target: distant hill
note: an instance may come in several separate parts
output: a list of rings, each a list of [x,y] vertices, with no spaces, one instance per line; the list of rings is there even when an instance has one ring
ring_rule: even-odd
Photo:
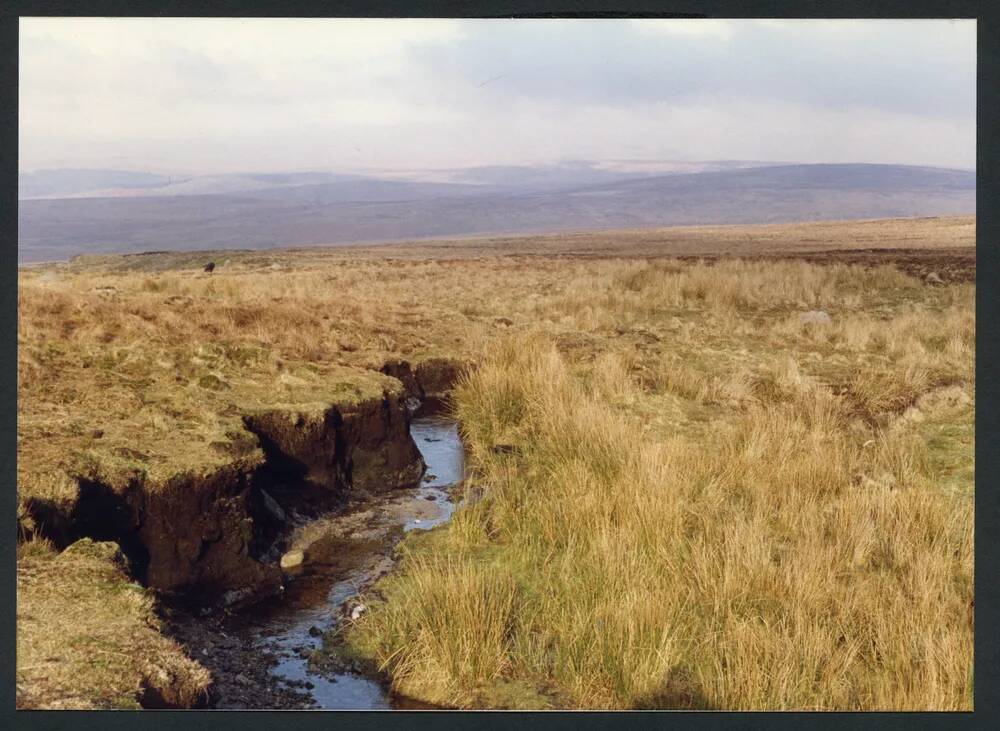
[[[185,176],[109,170],[78,170],[56,169],[20,173],[18,196],[21,200],[67,198],[131,197],[222,194],[286,188],[356,180],[362,176],[326,173],[232,174]]]
[[[318,174],[295,174],[268,181],[268,176],[241,176],[254,182],[237,191],[157,195],[67,198],[19,201],[19,260],[23,262],[65,259],[79,253],[274,247],[384,241],[430,237],[701,224],[755,223],[964,214],[975,213],[975,172],[948,169],[869,164],[817,164],[741,167],[650,176],[612,172],[594,184],[592,167],[576,178],[565,171],[518,175],[516,168],[481,168],[467,176],[475,183],[387,180]]]
[[[204,175],[169,175],[112,170],[72,169],[39,170],[19,174],[18,199],[50,199],[72,197],[145,197],[224,194],[268,191],[272,193],[332,184],[337,191],[331,200],[360,200],[372,190],[377,191],[375,199],[399,199],[399,191],[417,192],[417,185],[438,184],[453,184],[452,192],[459,194],[465,189],[482,192],[487,186],[524,192],[589,184],[607,183],[653,175],[758,167],[774,163],[743,161],[688,162],[611,160],[603,163],[580,161],[540,165],[476,166],[463,168],[419,169],[388,175],[368,175],[319,172],[267,173],[239,173]],[[431,185],[426,194],[439,194],[444,190]]]
[[[19,174],[18,187],[18,199],[42,197],[73,196],[103,189],[116,189],[129,190],[152,189],[167,185],[171,180],[168,176],[149,173],[109,170],[61,169],[30,172]]]

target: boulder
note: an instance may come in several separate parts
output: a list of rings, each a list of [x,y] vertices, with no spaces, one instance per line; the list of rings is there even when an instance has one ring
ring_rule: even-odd
[[[824,310],[813,310],[799,314],[800,323],[805,324],[830,324],[832,321],[831,317]]]

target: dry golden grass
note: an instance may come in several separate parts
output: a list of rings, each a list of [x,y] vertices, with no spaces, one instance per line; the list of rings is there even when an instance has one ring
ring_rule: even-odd
[[[375,658],[400,692],[447,705],[512,707],[952,710],[971,708],[972,470],[960,481],[940,453],[956,453],[971,468],[973,357],[972,287],[933,291],[894,270],[732,262],[710,267],[619,264],[580,279],[536,309],[534,329],[492,343],[454,397],[482,499],[459,510],[448,527],[409,546],[404,570],[379,587],[385,598],[347,633],[355,652]],[[613,326],[638,338],[606,336],[583,352],[557,345],[566,328],[593,335]],[[819,306],[833,313],[832,325],[802,324],[797,313]],[[924,429],[935,422],[959,431],[932,443]],[[493,450],[496,444],[514,444],[514,455]]]
[[[98,471],[108,480],[140,470],[156,482],[179,470],[212,469],[224,444],[239,439],[243,412],[279,404],[304,409],[327,400],[359,399],[398,385],[374,371],[389,358],[456,356],[481,363],[455,396],[481,501],[461,507],[448,527],[411,542],[403,572],[380,587],[386,598],[353,629],[351,647],[381,663],[402,691],[445,704],[506,707],[967,708],[971,706],[971,601],[974,290],[970,283],[928,287],[895,267],[756,260],[681,261],[656,259],[672,253],[743,253],[900,245],[929,250],[971,244],[974,218],[572,235],[386,248],[211,254],[220,266],[212,276],[199,271],[207,255],[112,257],[20,271],[18,332],[18,496],[70,500],[76,487],[66,472]],[[76,683],[47,687],[38,676],[25,676],[23,703],[103,702],[95,669],[80,665]],[[49,610],[18,626],[18,643],[64,642],[67,631]],[[803,324],[799,315],[815,308],[830,313],[830,324]],[[70,601],[83,612],[101,598],[80,592]],[[58,583],[66,566],[48,558],[49,581]],[[514,454],[493,452],[496,444],[514,445]]]

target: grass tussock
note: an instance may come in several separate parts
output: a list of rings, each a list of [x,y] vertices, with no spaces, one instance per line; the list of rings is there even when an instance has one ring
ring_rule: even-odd
[[[637,407],[644,397],[620,360],[607,355],[582,366],[572,363],[541,333],[496,342],[454,395],[482,499],[462,509],[448,528],[405,560],[403,572],[384,583],[385,602],[351,628],[349,640],[379,662],[399,691],[449,705],[563,705],[594,708],[830,709],[969,709],[971,704],[972,499],[939,489],[924,440],[916,432],[859,421],[851,400],[803,374],[796,363],[776,359],[770,371],[744,377],[743,400],[695,441],[681,431],[659,436]],[[659,382],[699,406],[724,389],[692,365],[680,378],[661,372]],[[928,383],[905,374],[900,391],[868,408],[893,412]],[[515,682],[536,692],[512,697],[501,692]],[[499,443],[515,445],[514,452],[493,449]],[[504,609],[470,613],[469,606]]]

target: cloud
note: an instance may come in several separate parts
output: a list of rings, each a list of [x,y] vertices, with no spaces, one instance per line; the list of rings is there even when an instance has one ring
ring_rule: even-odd
[[[738,21],[719,19],[639,19],[629,21],[629,29],[639,33],[658,34],[670,37],[687,36],[728,40],[737,32]]]
[[[508,94],[530,98],[561,99],[613,104],[635,101],[685,101],[724,95],[731,98],[787,101],[833,108],[850,107],[953,116],[975,112],[975,23],[948,21],[713,21],[709,20],[629,21],[578,21],[552,20],[526,22],[482,21],[469,24],[460,41],[418,49],[421,60],[456,83],[474,83],[503,73]]]
[[[590,158],[759,159],[865,161],[972,166],[975,155],[975,21],[460,20],[35,18],[21,20],[20,161],[22,169],[45,166],[122,166],[197,171],[443,167]]]

